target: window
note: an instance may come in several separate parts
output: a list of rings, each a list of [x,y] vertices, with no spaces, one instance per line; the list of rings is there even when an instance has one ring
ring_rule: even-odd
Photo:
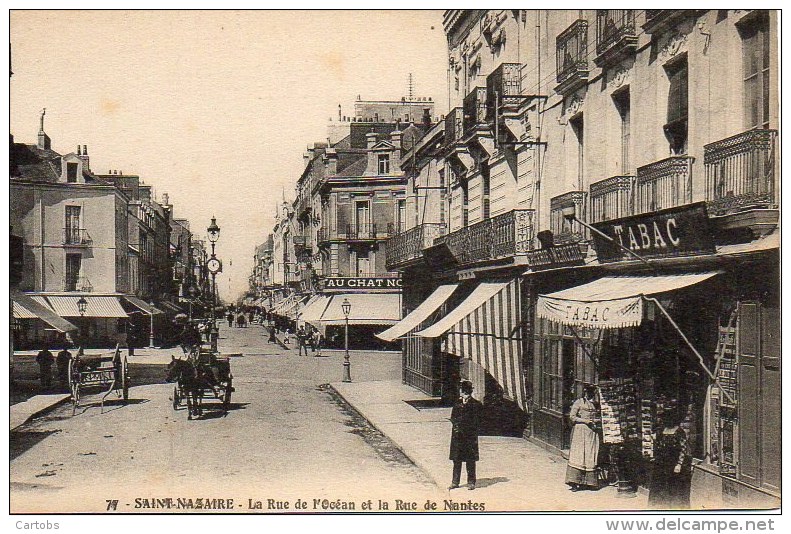
[[[687,59],[684,57],[666,67],[667,74],[670,82],[668,95],[667,122],[664,127],[665,133],[668,140],[671,154],[676,155],[686,154],[688,137],[688,72]]]
[[[68,162],[66,167],[67,175],[67,182],[72,183],[77,183],[78,164],[76,163]]]
[[[366,201],[359,201],[355,203],[355,221],[356,229],[358,234],[367,232],[369,227],[369,203]]]
[[[770,43],[767,18],[764,14],[742,29],[743,49],[744,103],[746,128],[769,128],[769,71]]]
[[[406,229],[406,199],[398,199],[397,226],[397,233],[403,233]]]
[[[570,120],[569,123],[573,131],[577,141],[577,159],[577,178],[578,190],[583,190],[584,178],[584,123],[582,114],[579,114]]]
[[[445,178],[445,173],[444,169],[438,170],[439,181],[439,185],[442,189],[441,190],[441,197],[439,205],[440,211],[439,217],[439,221],[442,225],[446,224],[446,218],[445,193],[445,189],[446,185]]]
[[[66,206],[65,211],[65,242],[68,244],[80,244],[80,220],[81,206]]]
[[[390,174],[390,154],[378,154],[378,174],[382,175],[383,174]]]
[[[81,254],[66,254],[66,264],[64,286],[64,291],[77,291],[81,267]]]
[[[628,88],[618,92],[613,95],[613,100],[620,118],[621,165],[621,173],[624,175],[632,175],[630,159],[630,132],[631,128],[630,95]]]
[[[371,276],[370,267],[371,262],[367,252],[357,252],[356,257],[356,276],[361,277],[366,277]]]

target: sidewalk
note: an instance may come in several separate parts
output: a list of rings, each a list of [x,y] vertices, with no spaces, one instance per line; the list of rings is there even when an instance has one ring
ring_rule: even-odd
[[[478,484],[475,491],[467,491],[464,486],[448,492],[448,498],[465,502],[469,499],[486,503],[487,511],[542,511],[645,510],[648,496],[640,494],[633,498],[618,498],[616,487],[606,487],[596,491],[570,492],[565,482],[566,461],[521,438],[483,436],[479,438],[481,460],[477,467]],[[332,383],[332,387],[369,422],[387,437],[435,482],[444,491],[450,484],[452,464],[448,458],[451,429],[449,420],[450,408],[417,409],[405,401],[426,400],[430,397],[397,381],[380,381],[353,383]],[[463,471],[462,484],[466,476]]]

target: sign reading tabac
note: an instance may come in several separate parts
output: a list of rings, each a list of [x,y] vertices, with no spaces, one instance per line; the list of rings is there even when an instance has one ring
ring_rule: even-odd
[[[329,277],[325,280],[324,289],[399,289],[403,287],[402,283],[402,279],[398,278],[374,277]]]
[[[704,202],[699,203],[592,224],[593,227],[612,238],[613,242],[593,233],[594,243],[599,262],[610,262],[634,258],[617,245],[617,243],[645,258],[668,257],[715,253],[715,248],[710,224]]]

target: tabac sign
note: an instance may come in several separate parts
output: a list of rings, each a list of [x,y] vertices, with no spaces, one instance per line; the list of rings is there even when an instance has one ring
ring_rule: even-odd
[[[356,289],[402,289],[402,279],[398,278],[372,277],[328,277],[324,282],[324,289],[330,290],[335,289],[343,290]]]
[[[594,244],[599,262],[610,262],[633,258],[626,251],[619,247],[617,243],[645,258],[668,257],[715,253],[715,247],[711,228],[705,205],[701,202],[684,206],[603,222],[591,224],[596,229],[615,240],[612,242],[594,233]]]

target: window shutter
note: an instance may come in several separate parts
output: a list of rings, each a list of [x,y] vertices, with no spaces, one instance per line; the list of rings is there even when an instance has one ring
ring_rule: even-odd
[[[760,379],[759,356],[760,306],[756,303],[739,303],[738,344],[739,366],[738,374],[739,402],[738,413],[739,429],[739,461],[738,469],[739,479],[757,486],[760,480],[760,444],[761,434],[760,415]]]

